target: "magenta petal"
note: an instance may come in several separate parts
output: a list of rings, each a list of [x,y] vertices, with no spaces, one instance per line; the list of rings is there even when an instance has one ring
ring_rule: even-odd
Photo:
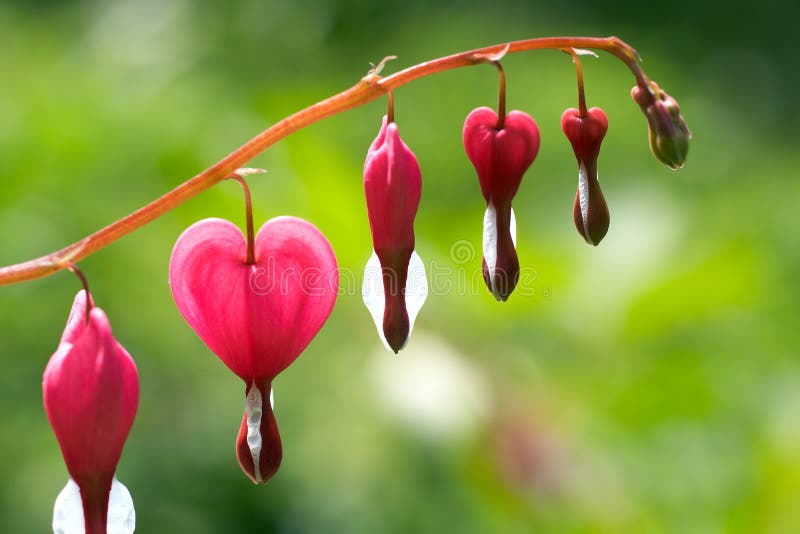
[[[106,315],[100,308],[92,307],[88,324],[85,324],[85,296],[83,290],[77,295],[60,345],[48,363],[43,378],[44,406],[62,451],[69,473],[79,486],[97,478],[107,478],[109,486],[125,441],[133,423],[138,404],[138,377],[135,365],[129,354],[114,338]]]
[[[380,131],[368,152],[364,167],[364,185],[368,216],[375,253],[381,265],[384,296],[382,327],[383,338],[396,354],[406,343],[410,333],[412,321],[409,316],[405,295],[408,279],[408,269],[415,246],[414,222],[421,196],[421,172],[416,157],[400,137],[397,125],[384,117]]]
[[[323,326],[334,306],[339,286],[338,268],[336,258],[329,242],[317,228],[307,221],[292,217],[279,217],[266,222],[258,232],[255,242],[256,264],[260,270],[254,278],[249,295],[251,331],[258,335],[254,335],[254,348],[257,354],[272,354],[271,362],[265,359],[255,362],[254,377],[261,378],[275,376],[293,362]],[[264,293],[268,287],[273,291]]]
[[[328,241],[311,223],[294,217],[279,217],[266,222],[258,232],[255,242],[255,265],[246,265],[246,243],[241,231],[230,222],[220,219],[207,219],[194,224],[181,235],[174,248],[170,262],[170,283],[174,299],[181,314],[212,351],[236,374],[249,384],[273,378],[294,361],[320,329],[332,310],[338,289],[338,271],[335,257]]]
[[[483,195],[487,203],[492,202],[496,205],[504,204],[512,200],[518,189],[523,176],[538,154],[540,139],[538,127],[533,119],[522,111],[512,111],[507,114],[502,129],[497,129],[498,117],[495,111],[487,107],[474,109],[466,118],[463,129],[463,141],[467,154],[477,171]]]
[[[414,250],[415,242],[413,224],[421,198],[422,180],[420,167],[414,154],[400,137],[397,125],[393,122],[387,125],[385,117],[382,128],[369,150],[364,167],[364,184],[368,216],[375,250],[380,258],[384,251],[400,251],[407,256]],[[406,265],[409,258],[405,257]]]

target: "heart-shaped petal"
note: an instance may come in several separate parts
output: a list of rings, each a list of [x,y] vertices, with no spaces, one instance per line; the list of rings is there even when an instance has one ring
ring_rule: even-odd
[[[267,222],[259,230],[255,240],[255,264],[246,264],[246,241],[240,230],[227,220],[207,219],[194,224],[181,235],[174,247],[170,261],[170,283],[174,299],[181,314],[206,344],[230,369],[247,383],[270,381],[295,360],[320,329],[332,310],[338,289],[338,273],[336,259],[329,243],[322,233],[309,222],[293,217],[278,217]]]
[[[538,153],[540,142],[538,126],[530,116],[521,111],[512,111],[507,114],[502,128],[498,129],[498,117],[495,111],[487,107],[481,107],[472,111],[465,121],[463,131],[463,141],[467,154],[477,171],[483,195],[487,203],[492,202],[497,206],[510,202],[518,190],[522,177]]]

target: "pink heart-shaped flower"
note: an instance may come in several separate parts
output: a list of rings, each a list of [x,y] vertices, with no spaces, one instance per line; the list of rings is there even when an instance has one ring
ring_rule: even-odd
[[[537,156],[540,144],[540,137],[538,127],[533,119],[527,114],[521,111],[511,111],[505,117],[503,127],[498,129],[498,115],[492,108],[481,107],[472,111],[465,121],[463,129],[463,141],[467,154],[477,171],[483,195],[488,203],[498,206],[511,201],[518,189],[523,176]]]
[[[562,129],[571,144],[579,166],[579,179],[573,206],[573,220],[581,236],[590,244],[596,246],[607,233],[611,221],[608,207],[599,184],[597,162],[602,141],[608,129],[608,118],[601,108],[593,107],[583,117],[578,109],[568,108],[561,117]]]
[[[513,291],[519,278],[519,263],[516,251],[516,231],[512,200],[518,190],[524,174],[537,156],[540,144],[539,130],[535,122],[528,114],[517,110],[507,113],[501,126],[497,113],[489,107],[481,107],[472,111],[465,120],[462,134],[465,149],[478,174],[481,190],[487,204],[484,220],[482,269],[486,285],[498,301],[505,301]]]
[[[338,275],[336,259],[328,241],[311,223],[294,217],[279,217],[266,222],[258,231],[255,241],[255,264],[246,264],[246,243],[242,232],[231,222],[221,219],[207,219],[194,224],[181,235],[174,248],[170,262],[170,283],[174,299],[181,314],[206,344],[230,369],[247,383],[272,379],[292,363],[319,331],[332,310],[338,289]]]
[[[272,380],[295,360],[321,328],[332,310],[338,290],[338,270],[333,250],[324,235],[309,222],[293,217],[278,217],[263,224],[255,239],[255,263],[246,264],[246,240],[237,226],[223,219],[207,219],[190,226],[178,239],[170,260],[170,284],[174,299],[181,314],[205,343],[247,386],[247,404],[237,444],[239,459],[245,472],[256,482],[265,482],[277,469],[281,458],[280,441],[269,400]]]

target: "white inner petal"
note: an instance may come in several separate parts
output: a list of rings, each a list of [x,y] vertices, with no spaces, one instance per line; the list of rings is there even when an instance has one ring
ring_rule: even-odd
[[[246,413],[247,435],[247,443],[250,450],[253,461],[255,478],[258,483],[262,483],[259,462],[262,445],[261,427],[262,415],[262,397],[259,388],[254,384],[250,389],[246,397],[246,404],[245,409]]]
[[[510,213],[510,231],[512,242],[516,249],[517,241],[516,222],[515,213],[512,207]]]
[[[497,236],[498,232],[497,225],[497,213],[494,205],[491,201],[487,206],[484,216],[483,237],[483,241],[482,245],[483,251],[483,257],[486,262],[489,273],[489,279],[492,293],[496,296],[497,292],[494,286],[494,276],[496,268],[497,258]],[[516,248],[517,239],[515,214],[512,207],[510,215],[510,232],[513,244]]]
[[[59,494],[55,502],[52,526],[54,534],[85,534],[84,516],[79,486],[70,478],[67,484]],[[114,477],[109,497],[107,521],[107,534],[133,534],[135,527],[135,512],[131,496],[127,488]]]
[[[424,263],[419,255],[414,250],[410,258],[405,294],[406,306],[409,319],[409,338],[410,338],[416,318],[424,303],[428,294],[428,287]]]
[[[589,187],[586,167],[582,161],[579,166],[578,188],[579,194],[579,200],[583,227],[586,240],[591,244],[594,244],[590,235],[588,227],[589,197]]]
[[[482,244],[483,252],[483,257],[488,269],[490,280],[493,280],[496,266],[497,256],[497,230],[496,211],[494,205],[490,202],[487,206],[484,216],[483,235],[483,240]],[[494,288],[491,289],[494,293]]]
[[[386,348],[394,353],[386,340],[383,329],[383,321],[385,306],[385,295],[380,261],[374,250],[366,265],[362,287],[362,298],[371,315],[380,338]],[[402,347],[407,343],[413,329],[415,320],[428,295],[428,287],[424,264],[415,250],[410,258],[406,283],[405,294],[406,308],[409,320],[409,335]]]

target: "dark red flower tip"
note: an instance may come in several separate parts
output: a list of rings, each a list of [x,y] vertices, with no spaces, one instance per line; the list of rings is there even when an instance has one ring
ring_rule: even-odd
[[[243,471],[256,484],[266,483],[279,469],[282,458],[282,445],[271,401],[271,383],[262,382],[248,386],[246,393],[246,405],[236,442],[237,457]]]

